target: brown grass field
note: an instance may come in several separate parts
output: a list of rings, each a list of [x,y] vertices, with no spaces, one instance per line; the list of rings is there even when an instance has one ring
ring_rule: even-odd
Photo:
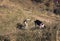
[[[51,12],[46,12],[48,11],[44,10],[43,11],[39,9],[39,5],[40,6],[45,9],[46,8],[45,5],[41,5],[32,3],[31,0],[0,0],[0,41],[60,41],[60,36],[59,38],[60,34],[60,15],[55,15],[55,14]],[[22,23],[23,24],[24,19],[26,19],[29,18],[32,20],[29,22],[29,26],[27,30],[23,30],[19,29],[16,28],[17,24],[16,26],[17,23]],[[30,28],[34,28],[34,24],[33,21],[37,19],[40,20],[46,25],[46,29],[32,29]],[[52,9],[52,6],[51,7]]]

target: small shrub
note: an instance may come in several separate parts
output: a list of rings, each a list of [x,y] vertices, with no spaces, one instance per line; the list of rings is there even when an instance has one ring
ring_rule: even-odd
[[[60,15],[60,9],[54,9],[53,13],[57,14],[55,15]]]
[[[41,3],[42,3],[42,0],[31,0],[32,2]]]

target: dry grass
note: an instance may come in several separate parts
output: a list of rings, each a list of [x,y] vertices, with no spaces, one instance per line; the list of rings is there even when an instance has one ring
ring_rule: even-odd
[[[3,40],[7,37],[5,36],[9,36],[6,38],[10,38],[11,41],[45,41],[41,39],[44,37],[42,36],[43,32],[45,34],[44,32],[48,33],[47,32],[52,33],[54,34],[56,34],[52,32],[55,31],[53,32],[57,31],[55,30],[52,31],[52,29],[55,25],[59,23],[60,24],[60,16],[59,15],[51,14],[53,13],[49,14],[45,11],[42,11],[42,12],[37,9],[37,7],[34,7],[36,6],[32,4],[30,0],[29,1],[23,0],[17,0],[19,1],[15,0],[5,0],[1,2],[0,7],[0,35],[3,35],[1,36],[5,38],[1,40]],[[23,23],[23,20],[27,18],[30,18],[31,20],[31,21],[28,28],[30,28],[34,27],[34,25],[33,21],[37,19],[43,21],[43,24],[44,22],[47,27],[46,29],[42,29],[38,30],[40,29],[28,30],[22,30],[16,29],[16,24],[19,23]],[[55,36],[50,36],[53,38],[54,38],[53,40],[50,41],[54,41],[54,40],[55,38],[53,37]],[[60,25],[58,25],[57,26],[59,29]],[[50,23],[50,24],[49,25],[49,23]],[[50,28],[50,29],[49,30],[49,28]]]

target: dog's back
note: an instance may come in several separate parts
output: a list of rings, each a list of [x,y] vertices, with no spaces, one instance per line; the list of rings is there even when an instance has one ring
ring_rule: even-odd
[[[38,20],[37,20],[33,22],[37,25],[40,25],[42,22]]]

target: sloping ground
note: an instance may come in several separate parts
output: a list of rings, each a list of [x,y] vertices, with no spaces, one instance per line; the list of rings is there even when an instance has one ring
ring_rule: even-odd
[[[16,23],[21,22],[26,18],[31,18],[31,20],[35,20],[36,19],[40,20],[46,23],[49,24],[49,25],[53,23],[54,24],[56,22],[56,17],[57,17],[57,20],[60,20],[60,19],[58,19],[59,17],[56,16],[56,17],[52,14],[53,16],[52,17],[50,17],[51,15],[49,16],[45,14],[43,14],[34,8],[34,9],[32,8],[32,9],[27,9],[28,8],[28,5],[30,7],[32,6],[32,3],[30,2],[30,0],[29,1],[26,1],[26,0],[20,0],[20,1],[18,1],[17,0],[15,1],[13,0],[13,1],[12,0],[7,0],[5,1],[5,0],[0,4],[2,6],[0,6],[0,23],[1,24],[0,27],[1,27],[1,30],[4,30],[1,33],[3,33],[4,31],[6,31],[5,33],[9,30],[9,31],[12,31],[13,32],[13,29],[15,29],[16,26],[15,25],[16,25]],[[26,7],[24,7],[26,3],[27,4]],[[33,17],[34,19],[32,19]],[[5,29],[4,27],[6,27]],[[27,10],[29,10],[27,11]],[[14,24],[12,25],[12,24]],[[14,28],[12,29],[12,28]],[[17,2],[16,1],[17,1]],[[31,5],[30,4],[31,4]],[[46,13],[46,12],[45,12]],[[54,16],[54,17],[53,16]],[[9,27],[9,28],[8,27]],[[12,30],[11,29],[12,29]],[[6,30],[7,30],[7,31]]]
[[[5,0],[0,3],[0,35],[9,35],[10,38],[11,38],[11,41],[16,41],[16,40],[14,40],[16,36],[16,37],[19,36],[18,34],[19,34],[19,31],[16,29],[16,25],[17,23],[22,23],[24,19],[29,18],[33,21],[37,19],[42,21],[42,22],[45,23],[45,25],[47,26],[47,29],[48,27],[51,27],[51,28],[54,27],[56,24],[60,23],[60,16],[59,15],[54,15],[54,14],[52,14],[51,12],[42,11],[42,12],[38,10],[37,7],[35,7],[35,5],[32,4],[32,2],[29,0],[27,1],[27,0],[19,0],[17,1],[17,0]],[[30,30],[25,30],[25,33],[24,30],[22,30],[20,31],[21,33],[20,34],[22,33],[22,34],[24,34],[24,33],[28,34],[28,36],[27,37],[30,37],[30,35],[32,35],[33,34],[34,35],[35,33],[37,34],[36,32],[38,32],[39,33],[39,31],[40,31],[40,33],[43,33],[41,32],[42,30],[41,31],[39,30],[30,31]],[[20,39],[24,37],[23,35],[22,36],[20,35],[21,36]],[[30,32],[30,35],[29,34],[28,32]],[[17,33],[17,36],[15,35]],[[48,13],[50,13],[49,15]],[[32,24],[30,26],[32,26]],[[37,31],[35,32],[35,31]],[[10,35],[12,35],[10,36]],[[34,37],[32,36],[32,37]],[[18,40],[20,40],[18,39]],[[23,41],[23,39],[22,40]],[[34,39],[34,40],[36,40]],[[59,26],[58,26],[59,27]],[[47,30],[46,30],[47,31]],[[50,31],[51,31],[51,30]],[[22,32],[23,32],[23,33]],[[41,34],[40,34],[41,35]],[[23,36],[23,37],[22,36]],[[25,38],[24,38],[25,39]],[[39,40],[38,41],[39,41]]]

